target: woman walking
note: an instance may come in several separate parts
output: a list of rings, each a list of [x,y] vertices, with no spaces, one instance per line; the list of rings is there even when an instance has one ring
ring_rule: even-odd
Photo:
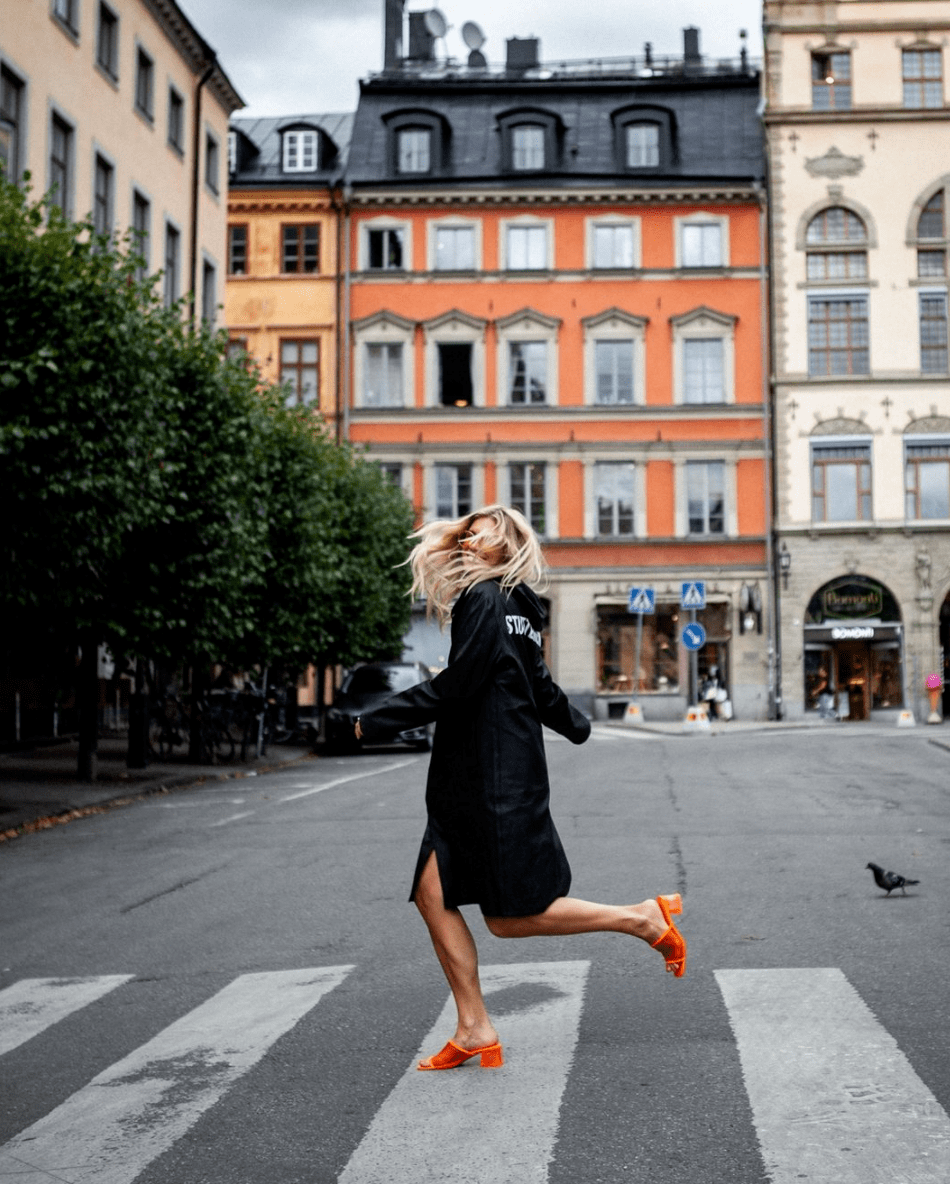
[[[503,1064],[501,1044],[482,997],[475,942],[458,906],[477,903],[491,932],[502,938],[612,931],[640,938],[663,954],[667,969],[679,977],[685,973],[686,945],[670,916],[681,911],[680,895],[659,896],[634,905],[605,905],[568,897],[571,872],[549,810],[549,786],[543,743],[542,724],[580,745],[590,736],[590,724],[551,679],[541,655],[542,607],[532,588],[544,579],[544,563],[538,539],[521,513],[495,504],[453,522],[436,521],[420,528],[411,557],[414,594],[422,594],[443,625],[451,614],[451,647],[448,666],[432,680],[393,697],[356,721],[356,736],[381,742],[406,729],[437,721],[426,791],[428,818],[410,894],[423,917],[458,1010],[457,1030],[441,1052],[419,1063],[422,1070],[450,1069],[479,1054],[483,1067]]]

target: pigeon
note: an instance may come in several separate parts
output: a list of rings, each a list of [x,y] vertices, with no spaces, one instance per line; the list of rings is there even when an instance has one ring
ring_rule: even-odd
[[[872,871],[876,884],[889,895],[895,888],[900,888],[906,896],[905,886],[920,884],[919,880],[907,878],[891,871],[887,871],[875,864],[870,862],[865,866]]]

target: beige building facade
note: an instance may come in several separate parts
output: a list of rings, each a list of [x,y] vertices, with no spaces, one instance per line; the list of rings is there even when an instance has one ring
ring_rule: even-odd
[[[780,585],[781,697],[786,719],[819,714],[857,721],[913,711],[918,720],[933,718],[926,683],[946,674],[950,642],[950,379],[947,294],[950,181],[950,114],[947,84],[950,47],[949,0],[840,0],[836,3],[794,3],[766,0],[765,120],[770,177],[776,540]],[[937,715],[946,714],[947,700],[937,695]]]
[[[70,217],[91,215],[97,230],[121,235],[131,228],[137,231],[148,272],[163,271],[163,293],[167,302],[192,292],[192,310],[213,321],[224,295],[227,206],[228,118],[243,103],[214,54],[174,0],[20,0],[7,6],[0,29],[0,160],[7,174],[21,180],[28,172],[34,195],[48,191]]]

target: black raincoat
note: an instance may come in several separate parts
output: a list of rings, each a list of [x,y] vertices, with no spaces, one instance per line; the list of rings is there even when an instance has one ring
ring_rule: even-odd
[[[544,911],[553,900],[567,894],[572,875],[549,810],[549,786],[542,731],[542,723],[579,745],[589,737],[590,725],[551,678],[541,655],[542,608],[536,595],[524,585],[518,585],[508,594],[492,579],[468,588],[453,608],[449,665],[433,679],[395,696],[360,718],[362,732],[367,741],[385,741],[405,729],[437,721],[426,791],[428,819],[409,899],[413,898],[426,859],[434,849],[446,906],[477,903],[486,916],[529,916]]]

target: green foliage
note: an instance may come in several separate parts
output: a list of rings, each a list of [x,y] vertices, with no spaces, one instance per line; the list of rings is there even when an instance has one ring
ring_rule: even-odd
[[[59,212],[0,179],[0,474],[9,516],[0,540],[0,595],[8,635],[35,653],[60,651],[88,628],[123,654],[182,661],[198,655],[234,664],[265,663],[300,669],[308,662],[350,662],[398,652],[409,614],[406,536],[412,525],[410,506],[370,463],[330,439],[312,411],[285,408],[282,391],[264,384],[255,368],[225,357],[225,335],[184,325],[181,308],[162,308],[154,279],[140,282],[134,252],[94,236],[88,223],[69,223]]]

